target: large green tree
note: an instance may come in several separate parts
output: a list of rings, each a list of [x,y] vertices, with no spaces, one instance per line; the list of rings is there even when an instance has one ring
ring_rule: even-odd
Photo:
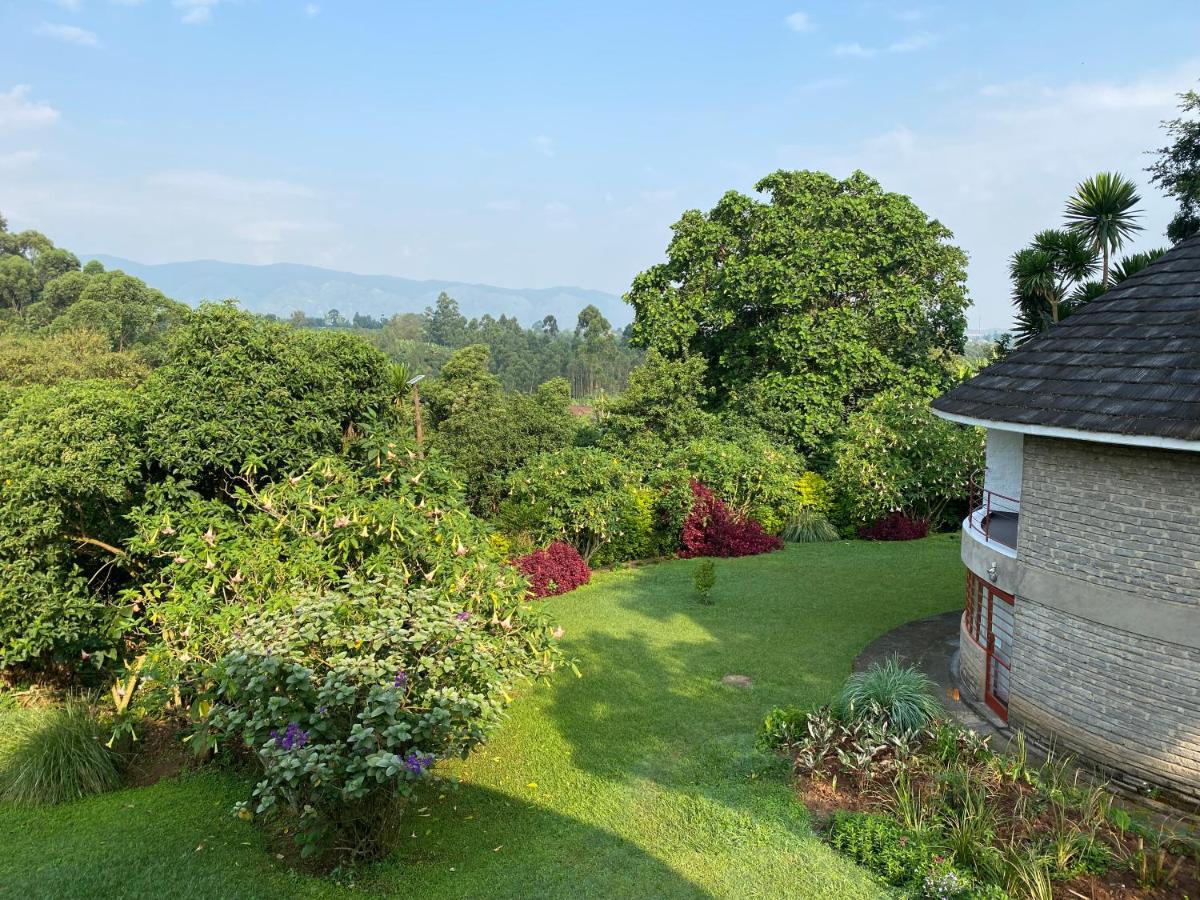
[[[963,350],[966,306],[966,255],[950,242],[951,232],[902,195],[885,191],[879,183],[859,171],[843,181],[817,171],[778,171],[757,183],[761,199],[730,191],[707,213],[691,209],[674,226],[666,261],[638,275],[627,297],[636,309],[632,340],[673,360],[695,355],[707,361],[706,383],[716,404],[734,406],[766,429],[820,460],[843,427],[848,414],[865,398],[892,385],[913,381],[936,384],[942,377],[942,360]]]
[[[1173,143],[1159,149],[1157,161],[1148,168],[1153,182],[1178,201],[1179,209],[1167,228],[1167,238],[1176,243],[1200,233],[1200,92],[1193,90],[1180,95],[1180,117],[1163,123]]]

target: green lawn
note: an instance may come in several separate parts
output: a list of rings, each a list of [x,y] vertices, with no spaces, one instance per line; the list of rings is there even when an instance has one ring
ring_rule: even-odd
[[[700,607],[692,600],[691,562],[682,561],[599,575],[590,586],[547,602],[566,632],[565,649],[579,661],[582,679],[568,672],[519,698],[493,741],[467,761],[451,767],[462,783],[442,804],[411,814],[405,847],[347,884],[292,874],[266,849],[260,831],[229,816],[229,807],[247,791],[235,776],[211,771],[49,810],[0,809],[0,897],[223,897],[388,896],[423,897],[872,897],[881,892],[863,871],[839,858],[812,836],[806,812],[789,791],[783,765],[753,750],[754,729],[772,704],[825,702],[845,677],[857,652],[873,638],[906,621],[953,608],[961,602],[957,536],[941,535],[917,542],[790,546],[778,554],[718,562],[714,607]],[[720,684],[726,673],[752,677],[750,690]]]

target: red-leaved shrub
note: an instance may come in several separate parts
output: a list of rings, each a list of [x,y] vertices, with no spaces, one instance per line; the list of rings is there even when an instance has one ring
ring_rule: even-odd
[[[783,544],[780,538],[766,533],[758,522],[750,518],[739,516],[700,482],[693,480],[691,484],[693,500],[690,512],[684,522],[681,535],[681,557],[733,557],[759,554],[780,549]]]
[[[858,534],[860,538],[868,540],[885,541],[902,541],[923,538],[929,534],[930,523],[926,520],[910,517],[899,511],[894,511],[876,521],[873,525],[860,527]]]
[[[530,585],[529,597],[540,598],[566,593],[590,581],[591,571],[574,546],[560,541],[516,559],[513,564],[528,578]]]

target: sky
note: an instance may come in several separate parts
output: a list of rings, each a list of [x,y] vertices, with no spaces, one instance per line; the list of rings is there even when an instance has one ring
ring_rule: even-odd
[[[860,168],[947,225],[969,255],[970,327],[1005,327],[1010,319],[1007,258],[1037,230],[1061,224],[1063,203],[1081,179],[1100,170],[1119,170],[1142,186],[1144,231],[1134,249],[1159,246],[1174,205],[1151,185],[1144,170],[1182,91],[1200,87],[1200,2],[1065,0],[942,3],[830,2],[522,2],[298,0],[0,0],[0,208],[14,229],[35,228],[77,253],[107,253],[149,263],[208,258],[239,262],[301,262],[351,271],[529,287],[572,285],[623,293],[639,271],[663,259],[672,224],[686,208],[710,209],[727,189],[752,192],[756,180],[779,168],[824,170],[842,177]]]

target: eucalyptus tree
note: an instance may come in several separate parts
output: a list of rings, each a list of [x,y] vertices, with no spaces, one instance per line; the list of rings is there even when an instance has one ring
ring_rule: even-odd
[[[1094,251],[1101,253],[1101,285],[1108,285],[1110,256],[1121,249],[1125,242],[1143,227],[1135,221],[1139,215],[1136,208],[1141,199],[1133,182],[1120,174],[1112,172],[1102,172],[1086,179],[1077,186],[1075,193],[1067,202],[1065,216],[1069,230],[1088,239]]]

